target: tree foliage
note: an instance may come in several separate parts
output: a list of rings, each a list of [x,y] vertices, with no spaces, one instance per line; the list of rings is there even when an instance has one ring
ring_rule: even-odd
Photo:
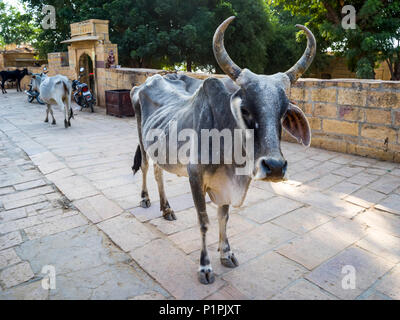
[[[230,55],[239,66],[248,68],[257,73],[269,73],[286,70],[298,59],[305,44],[304,38],[300,50],[295,38],[297,30],[292,26],[283,26],[284,19],[277,17],[264,0],[98,0],[23,0],[37,17],[37,23],[41,22],[42,17],[41,10],[43,5],[53,5],[56,9],[56,30],[42,30],[38,38],[38,47],[43,56],[49,52],[67,50],[60,42],[70,37],[69,23],[97,18],[110,20],[110,41],[118,44],[120,64],[130,67],[172,68],[182,64],[189,70],[217,68],[212,49],[212,38],[216,28],[223,20],[232,15],[238,16],[227,31],[225,38],[226,47]]]
[[[11,44],[31,43],[35,40],[38,30],[33,23],[31,14],[27,13],[22,13],[18,11],[15,7],[7,5],[0,1],[0,45]]]
[[[400,80],[400,1],[396,0],[354,0],[350,1],[324,0],[278,0],[274,2],[281,5],[295,15],[310,17],[309,25],[316,29],[323,39],[323,48],[329,46],[337,53],[341,54],[347,58],[349,69],[356,72],[357,76],[361,78],[374,78],[374,68],[378,62],[385,62],[389,67],[391,74],[392,80]],[[342,11],[342,7],[348,4],[353,6],[356,10],[356,29],[343,29],[341,23],[343,16]]]

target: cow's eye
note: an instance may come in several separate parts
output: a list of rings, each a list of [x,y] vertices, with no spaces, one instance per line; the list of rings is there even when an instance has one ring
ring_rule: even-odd
[[[255,124],[253,116],[251,114],[247,109],[242,107],[241,110],[243,120],[245,123],[247,127],[247,128],[251,129],[255,129]]]

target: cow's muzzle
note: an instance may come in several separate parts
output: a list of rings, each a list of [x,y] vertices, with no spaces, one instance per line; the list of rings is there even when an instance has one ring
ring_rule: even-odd
[[[287,169],[287,162],[284,158],[263,157],[258,160],[255,178],[257,180],[273,181],[275,182],[283,180]]]

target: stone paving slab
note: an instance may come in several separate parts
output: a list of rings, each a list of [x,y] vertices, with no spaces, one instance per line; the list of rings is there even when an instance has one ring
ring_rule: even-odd
[[[89,197],[73,202],[73,203],[88,219],[94,223],[97,223],[121,214],[124,210],[118,206],[118,205],[109,200],[103,195],[95,195],[97,196]]]
[[[396,267],[392,269],[389,273],[385,275],[382,279],[375,287],[375,289],[393,299],[400,300],[400,266],[397,265]]]
[[[270,252],[254,260],[248,264],[241,266],[234,270],[224,275],[223,279],[229,282],[234,283],[237,288],[247,296],[252,299],[262,299],[262,300],[271,298],[278,293],[293,281],[305,275],[306,269],[290,260],[274,252]]]
[[[102,222],[98,224],[98,227],[106,233],[111,239],[115,243],[123,250],[127,252],[131,251],[135,249],[143,246],[152,240],[156,239],[158,235],[154,233],[151,229],[137,221],[132,215],[128,213],[123,214],[118,216]]]
[[[15,231],[2,236],[0,236],[0,250],[6,249],[22,243],[22,239],[21,235],[19,231]]]
[[[398,215],[400,215],[400,195],[396,194],[392,194],[385,199],[379,202],[378,203],[375,207],[376,208],[380,210],[392,213]]]
[[[25,282],[29,280],[34,277],[34,275],[28,262],[22,262],[15,265],[11,266],[0,272],[0,282],[5,288],[9,288],[17,285],[17,284]]]
[[[20,262],[21,260],[17,255],[15,252],[16,251],[12,248],[11,248],[4,250],[0,251],[0,269],[2,269],[10,265],[12,265]]]
[[[140,207],[141,172],[132,176],[131,165],[137,144],[136,119],[122,119],[106,116],[103,110],[97,108],[95,113],[77,112],[71,128],[66,131],[60,123],[54,126],[43,123],[44,111],[42,106],[27,103],[23,95],[12,90],[5,96],[0,96],[0,299],[190,299],[400,299],[399,245],[400,233],[400,165],[351,155],[343,154],[282,142],[282,151],[288,161],[288,180],[282,183],[252,182],[242,208],[232,208],[228,225],[229,244],[241,264],[234,270],[222,266],[219,261],[217,207],[208,200],[210,229],[207,235],[209,252],[217,282],[210,286],[199,285],[196,275],[200,253],[200,232],[187,178],[164,173],[166,195],[179,220],[172,222],[163,220],[159,207],[159,197],[153,171],[149,169],[148,186],[152,207],[145,209]],[[340,284],[344,276],[339,269],[345,263],[352,264],[358,271],[357,290],[345,291]],[[44,290],[41,285],[43,265],[55,265],[57,274],[57,289]],[[55,110],[56,119],[63,119],[60,110]]]
[[[227,300],[248,300],[247,296],[246,296],[236,288],[234,286],[230,285],[226,285],[216,292],[207,297],[206,300],[222,300],[226,301]]]
[[[356,298],[378,280],[382,276],[394,266],[394,264],[388,261],[359,248],[351,247],[320,266],[307,275],[306,278],[320,287],[340,298],[348,300]],[[351,266],[352,270],[354,270],[354,286],[353,288],[350,281],[347,286],[343,287],[343,281],[347,281],[343,278],[343,274],[348,275],[347,269],[343,269],[347,266]]]
[[[280,293],[274,296],[272,300],[337,300],[337,298],[328,292],[323,290],[319,287],[304,279],[300,279],[285,289]]]
[[[217,278],[213,284],[205,286],[199,283],[197,279],[196,273],[198,266],[191,261],[183,252],[177,249],[167,240],[161,239],[157,239],[142,247],[131,252],[130,254],[135,261],[153,277],[159,281],[162,286],[168,290],[172,295],[178,299],[187,299],[191,300],[204,298],[208,296],[219,289],[224,283],[221,279]],[[178,264],[173,262],[179,261]]]
[[[327,222],[332,219],[332,218],[322,211],[318,209],[311,207],[302,207],[291,212],[287,214],[272,220],[273,223],[281,226],[295,233],[299,234],[303,234]]]
[[[366,227],[356,222],[347,220],[347,219],[341,217],[339,217],[326,223],[314,229],[308,233],[300,237],[295,239],[288,244],[284,245],[278,249],[279,253],[301,264],[311,271],[326,260],[332,257],[350,245],[363,237],[366,231]]]
[[[42,285],[41,280],[37,280],[39,281],[32,282],[19,286],[15,287],[3,292],[0,291],[0,300],[47,300],[49,297],[49,290],[43,289]]]
[[[303,204],[286,198],[280,197],[275,197],[268,200],[268,202],[260,202],[255,205],[246,208],[240,212],[240,214],[259,223],[264,223],[269,221],[273,219],[296,209],[300,208]]]
[[[391,235],[371,228],[365,237],[357,242],[356,245],[376,255],[386,259],[394,263],[400,262],[400,238]]]
[[[98,192],[85,178],[78,176],[72,176],[58,180],[57,186],[63,194],[71,200],[76,200],[96,195]]]

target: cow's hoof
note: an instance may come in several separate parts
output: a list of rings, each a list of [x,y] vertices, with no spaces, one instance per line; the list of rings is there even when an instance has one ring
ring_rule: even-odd
[[[44,122],[47,123],[48,121],[48,119],[45,119]]]
[[[163,215],[164,219],[170,221],[177,220],[176,216],[174,212],[171,208],[168,208],[163,211]]]
[[[140,201],[140,206],[143,208],[149,208],[151,205],[150,199],[142,199],[141,203]]]
[[[52,125],[56,125],[56,121],[54,119],[52,122]]]
[[[211,284],[215,281],[215,277],[213,272],[212,269],[205,269],[203,270],[199,270],[198,273],[198,278],[199,282],[206,285]]]
[[[226,258],[221,258],[220,260],[222,265],[229,268],[234,268],[238,266],[239,264],[238,260],[236,258],[232,252],[231,255]]]
[[[64,124],[65,128],[68,128],[68,121],[66,120],[64,120]]]
[[[69,120],[68,122],[68,126],[71,127],[71,124]]]

